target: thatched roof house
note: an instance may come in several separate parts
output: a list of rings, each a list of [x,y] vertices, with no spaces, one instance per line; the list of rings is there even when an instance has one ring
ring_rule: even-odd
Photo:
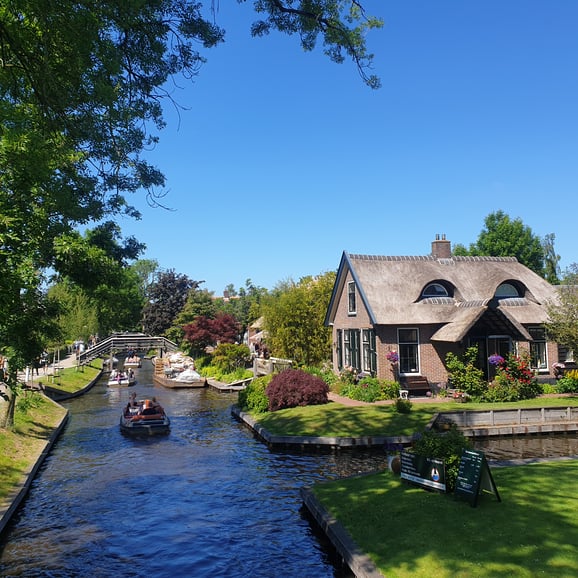
[[[487,371],[486,358],[493,353],[505,354],[511,351],[529,350],[536,370],[545,377],[550,375],[549,367],[557,360],[557,346],[547,342],[543,325],[547,318],[545,305],[556,298],[555,289],[546,281],[512,257],[452,257],[450,241],[438,237],[432,244],[432,254],[425,256],[374,256],[343,253],[325,322],[333,327],[334,367],[339,370],[348,365],[384,378],[393,378],[392,368],[386,357],[388,352],[398,352],[401,377],[408,374],[424,375],[431,381],[439,383],[447,379],[444,362],[447,351],[462,352],[470,345],[478,345],[480,366]]]

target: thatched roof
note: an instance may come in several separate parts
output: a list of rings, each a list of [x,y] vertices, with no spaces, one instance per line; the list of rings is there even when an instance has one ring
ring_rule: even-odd
[[[439,258],[432,256],[407,257],[356,255],[344,252],[342,258],[326,320],[327,324],[332,322],[347,279],[355,280],[359,297],[365,306],[373,323],[381,325],[443,324],[434,338],[446,341],[457,341],[462,338],[470,327],[489,309],[497,311],[502,322],[508,324],[525,339],[530,338],[522,324],[538,324],[546,321],[547,316],[544,305],[555,298],[555,289],[546,281],[512,257],[459,257]],[[439,298],[423,298],[423,289],[431,283],[441,283],[450,290],[450,296]],[[519,298],[495,299],[496,289],[503,283],[511,283],[519,289]]]

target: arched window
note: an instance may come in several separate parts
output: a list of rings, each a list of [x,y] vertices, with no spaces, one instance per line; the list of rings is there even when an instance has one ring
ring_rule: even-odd
[[[430,297],[448,297],[449,295],[447,288],[443,285],[439,283],[434,282],[427,285],[424,289],[421,296],[425,298]]]
[[[516,298],[520,296],[518,289],[511,283],[505,282],[498,286],[495,293],[495,297],[499,299],[510,298]]]

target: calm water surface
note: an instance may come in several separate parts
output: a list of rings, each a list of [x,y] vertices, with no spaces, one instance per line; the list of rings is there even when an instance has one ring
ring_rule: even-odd
[[[66,403],[71,415],[69,424],[34,482],[29,496],[0,542],[0,575],[40,577],[113,576],[269,577],[294,576],[306,578],[351,576],[303,510],[298,489],[316,482],[385,467],[387,458],[383,452],[308,455],[272,452],[229,413],[236,396],[205,390],[169,390],[152,385],[150,365],[138,370],[136,388],[109,388],[102,382],[84,396]],[[118,423],[121,406],[126,403],[130,389],[140,396],[156,395],[171,417],[171,434],[154,439],[129,439],[120,433]]]

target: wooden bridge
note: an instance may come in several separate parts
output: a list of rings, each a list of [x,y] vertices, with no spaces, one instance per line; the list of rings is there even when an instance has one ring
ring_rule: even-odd
[[[174,352],[179,350],[178,346],[171,341],[163,337],[154,337],[141,333],[120,333],[114,334],[99,342],[94,346],[84,351],[78,355],[78,364],[86,364],[97,358],[111,356],[118,352],[127,351],[131,350],[148,352],[152,349],[156,349],[160,357],[167,352]]]

